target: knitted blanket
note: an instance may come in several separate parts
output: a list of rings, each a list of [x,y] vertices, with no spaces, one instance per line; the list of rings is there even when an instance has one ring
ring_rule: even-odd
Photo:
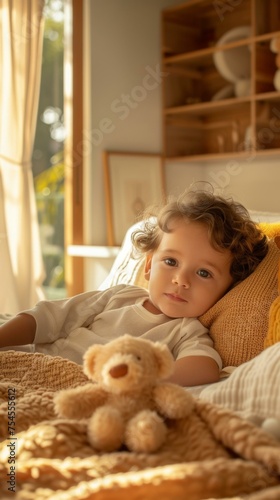
[[[177,500],[221,499],[275,500],[280,498],[280,443],[260,429],[231,411],[205,401],[196,399],[194,412],[188,418],[168,423],[168,434],[164,446],[155,454],[138,454],[129,452],[125,449],[110,453],[98,453],[88,445],[86,434],[86,421],[60,419],[55,415],[53,407],[53,395],[58,390],[83,384],[88,381],[80,366],[61,358],[44,355],[9,351],[0,353],[0,498],[22,500],[94,500],[133,500],[158,498],[165,500],[173,498]]]

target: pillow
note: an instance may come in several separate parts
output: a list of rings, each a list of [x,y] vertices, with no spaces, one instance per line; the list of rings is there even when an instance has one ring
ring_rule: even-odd
[[[280,413],[280,400],[279,396],[280,378],[280,342],[266,349],[256,357],[240,366],[234,370],[230,377],[207,387],[202,390],[199,397],[212,403],[221,405],[226,408],[239,413],[242,417],[250,419],[254,417],[258,417],[262,420],[269,417],[279,419]]]
[[[280,213],[278,212],[274,212],[262,211],[254,210],[248,209],[250,216],[254,222],[258,223],[263,222],[267,223],[278,222],[279,224],[280,218]]]
[[[271,223],[263,222],[259,224],[260,229],[269,237],[267,238],[275,238],[277,239],[276,244],[278,244],[278,240],[280,233],[280,222],[273,222]]]
[[[278,279],[277,277],[278,285],[278,297],[274,301],[271,306],[269,313],[269,323],[268,330],[264,345],[266,348],[280,341],[280,263],[279,261],[278,270]],[[276,243],[280,249],[280,237],[276,237]]]
[[[269,242],[269,252],[251,275],[231,290],[203,315],[198,318],[209,330],[215,348],[219,353],[223,362],[223,366],[237,366],[248,361],[259,354],[264,348],[264,342],[268,329],[269,308],[277,296],[277,273],[280,257],[280,249],[272,238]],[[270,231],[270,234],[280,234],[280,223],[275,224],[260,224],[264,232]]]
[[[119,284],[135,285],[140,287],[147,288],[148,283],[144,276],[145,257],[141,256],[133,258],[133,247],[131,239],[132,233],[137,229],[141,228],[142,222],[138,222],[128,229],[119,252],[114,262],[109,274],[98,289],[103,290]]]

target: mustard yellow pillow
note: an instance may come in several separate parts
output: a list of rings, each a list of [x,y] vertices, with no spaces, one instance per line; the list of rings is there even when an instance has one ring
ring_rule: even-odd
[[[264,346],[266,348],[280,341],[280,262],[279,260],[278,269],[278,275],[277,279],[278,283],[278,296],[273,302],[270,308],[269,315],[269,323],[267,335],[265,338]],[[280,249],[280,236],[274,238],[277,244]]]
[[[277,242],[278,242],[278,238],[280,234],[280,222],[267,223],[263,222],[261,223],[258,224],[258,225],[263,232],[264,233],[269,237],[267,238],[277,238]],[[279,247],[279,242],[278,245]]]
[[[280,256],[280,250],[272,237],[269,242],[269,250],[267,255],[252,274],[223,297],[209,310],[199,318],[203,325],[208,328],[215,347],[222,359],[224,366],[237,366],[248,361],[260,353],[264,348],[264,343],[268,330],[269,311],[271,305],[277,296],[277,275]],[[259,224],[266,234],[280,234],[280,223],[278,224]]]

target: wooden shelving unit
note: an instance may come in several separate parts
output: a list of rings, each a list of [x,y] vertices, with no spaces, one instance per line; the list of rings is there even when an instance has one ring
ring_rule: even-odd
[[[184,4],[164,10],[162,14],[162,70],[165,75],[162,80],[163,90],[163,153],[165,158],[180,161],[204,161],[243,156],[253,149],[255,155],[280,155],[280,91],[276,90],[273,81],[277,69],[276,56],[271,49],[271,41],[276,38],[280,38],[280,2],[275,0],[245,0],[236,3],[235,7],[228,2],[213,2],[213,0],[191,0]],[[215,53],[229,51],[235,54],[238,62],[240,55],[240,50],[248,52],[249,82],[246,93],[240,95],[236,82],[228,81],[215,65]],[[219,41],[227,32],[241,27],[247,27],[250,36],[219,45]],[[228,89],[228,96],[224,98],[215,97],[219,92]]]

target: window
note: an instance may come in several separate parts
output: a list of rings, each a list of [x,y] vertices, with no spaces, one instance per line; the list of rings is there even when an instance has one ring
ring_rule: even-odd
[[[65,278],[64,237],[64,152],[65,129],[64,124],[64,87],[63,78],[64,56],[64,2],[60,0],[46,0],[44,11],[45,21],[42,66],[41,85],[36,132],[32,161],[34,181],[43,254],[46,276],[43,284],[47,298],[57,298],[66,296]]]
[[[81,146],[83,142],[83,15],[84,0],[46,0],[45,11],[45,34],[43,50],[43,61],[40,98],[33,158],[33,170],[44,261],[46,269],[46,278],[44,284],[47,298],[57,298],[74,295],[83,291],[84,282],[83,275],[83,259],[67,256],[67,244],[83,244],[83,152]]]

